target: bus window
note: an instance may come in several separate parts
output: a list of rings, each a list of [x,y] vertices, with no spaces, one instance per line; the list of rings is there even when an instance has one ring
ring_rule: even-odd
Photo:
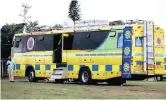
[[[69,37],[64,37],[64,42],[63,42],[64,44],[63,47],[64,45],[63,49],[66,50],[72,50],[73,38],[75,37],[72,35],[67,36]]]
[[[143,37],[135,37],[135,47],[142,47],[143,45]]]
[[[54,47],[53,42],[54,41],[53,38],[54,36],[51,34],[47,35],[44,35],[36,36],[36,40],[35,45],[36,43],[35,50],[36,51],[51,51],[55,48],[52,47]]]
[[[22,52],[22,48],[23,44],[22,37],[16,37],[14,41],[14,46],[13,44],[14,50],[15,53],[19,53]]]
[[[123,46],[123,32],[119,32],[121,33],[118,33],[117,42],[117,48],[122,48]]]
[[[64,42],[64,50],[92,50],[97,48],[102,44],[104,40],[107,36],[108,32],[108,30],[105,31],[105,30],[101,31],[96,31],[84,32],[80,32],[74,33],[76,32],[70,33],[69,37],[65,37]]]

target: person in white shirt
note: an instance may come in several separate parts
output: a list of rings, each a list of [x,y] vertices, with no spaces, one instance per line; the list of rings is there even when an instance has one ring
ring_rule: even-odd
[[[14,82],[14,77],[13,73],[15,65],[14,60],[11,59],[11,57],[8,57],[7,66],[8,66],[8,70],[9,80],[10,82]]]

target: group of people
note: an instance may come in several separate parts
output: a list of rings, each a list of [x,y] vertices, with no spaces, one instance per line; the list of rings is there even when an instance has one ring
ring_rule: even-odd
[[[13,73],[15,66],[14,60],[11,59],[11,57],[8,57],[7,66],[9,67],[7,68],[9,77],[9,82],[14,82],[14,77]]]

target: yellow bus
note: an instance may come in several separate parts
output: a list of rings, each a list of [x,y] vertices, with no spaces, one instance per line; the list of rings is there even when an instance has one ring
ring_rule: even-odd
[[[166,69],[164,66],[164,33],[163,29],[154,25],[149,24],[145,21],[144,23],[135,23],[122,25],[118,25],[90,30],[72,31],[74,30],[59,30],[47,32],[36,32],[21,34],[15,34],[13,41],[12,53],[12,57],[16,64],[14,75],[22,77],[28,77],[30,82],[36,82],[43,79],[52,79],[56,82],[62,83],[66,80],[71,79],[78,81],[84,84],[89,84],[96,83],[100,81],[105,81],[109,84],[117,85],[121,85],[127,81],[125,80],[143,80],[149,77],[154,77],[161,76],[166,74]]]

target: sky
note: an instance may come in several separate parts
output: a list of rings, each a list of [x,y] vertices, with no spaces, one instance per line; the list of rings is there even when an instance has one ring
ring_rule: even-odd
[[[111,21],[116,20],[128,20],[133,19],[152,20],[156,23],[155,24],[165,29],[166,32],[166,0],[78,0],[78,1],[80,5],[82,17],[82,20],[87,20],[94,19],[107,20]],[[22,22],[23,18],[19,16],[19,14],[24,12],[23,11],[22,3],[28,4],[32,6],[31,10],[30,8],[27,15],[32,17],[28,20],[34,21],[38,20],[40,26],[41,25],[49,25],[51,26],[57,24],[62,24],[67,23],[71,24],[72,22],[68,17],[68,12],[69,4],[71,0],[0,0],[0,13],[1,11],[0,20],[0,29],[4,24],[9,23],[18,23]]]
[[[164,28],[166,34],[166,31],[166,0],[78,0],[81,10],[82,20],[98,20],[96,19],[103,20],[107,20],[111,21],[116,20],[129,20],[133,19],[150,20],[154,21],[154,23],[160,27]],[[1,11],[0,18],[0,29],[4,24],[9,23],[9,24],[14,23],[21,23],[24,19],[18,15],[24,12],[23,11],[22,3],[28,4],[32,6],[32,7],[28,12],[28,16],[32,17],[28,20],[34,21],[38,20],[40,26],[41,25],[47,25],[52,26],[56,24],[62,24],[67,23],[72,26],[73,22],[68,18],[68,10],[71,0],[0,0],[0,13]],[[166,46],[166,40],[165,42],[165,48]]]
[[[78,0],[81,8],[82,19],[85,20],[93,19],[110,20],[110,21],[115,20],[120,20],[137,19],[135,18],[142,19],[153,20],[156,24],[162,27],[166,30],[166,0]],[[22,18],[18,15],[23,12],[22,2],[31,5],[32,7],[33,8],[29,9],[28,14],[32,18],[28,19],[33,21],[38,20],[40,25],[52,25],[60,23],[61,24],[65,23],[69,23],[73,22],[68,18],[68,12],[69,4],[71,0],[0,0],[0,13],[1,11],[0,20],[0,27],[5,24],[8,23],[18,23],[22,22]]]

